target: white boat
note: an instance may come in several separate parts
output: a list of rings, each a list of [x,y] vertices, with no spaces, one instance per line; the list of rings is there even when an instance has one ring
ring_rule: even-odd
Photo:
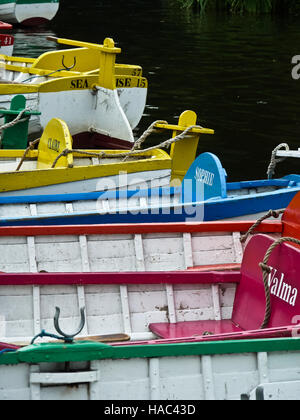
[[[239,236],[252,225],[248,222],[221,222],[192,224],[72,226],[5,228],[0,229],[0,368],[0,400],[190,400],[299,399],[299,369],[300,355],[299,318],[290,316],[298,313],[299,301],[292,286],[296,285],[300,250],[286,243],[273,242],[282,235],[299,237],[299,193],[280,221],[262,222],[257,228],[262,234],[254,234],[244,247]],[[291,284],[290,297],[296,303],[293,307],[283,294],[274,295],[275,275],[270,274],[272,311],[266,328],[259,328],[264,317],[265,299],[260,260],[286,275],[280,277]],[[114,408],[108,401],[106,408],[108,415]],[[277,245],[277,249],[269,253],[270,245]],[[271,255],[270,262],[264,258],[267,252]],[[190,404],[190,415],[197,409]],[[191,335],[178,334],[180,330]]]
[[[43,24],[52,20],[56,15],[58,11],[59,7],[59,0],[15,0],[17,1],[0,0],[0,18],[8,22],[30,26],[34,26],[38,25]]]
[[[25,95],[27,107],[41,112],[41,116],[31,118],[29,128],[29,134],[39,134],[51,118],[61,118],[68,124],[71,134],[75,136],[76,146],[87,148],[89,144],[94,144],[94,148],[130,148],[134,140],[133,130],[139,122],[143,114],[146,102],[148,82],[142,75],[141,66],[116,64],[116,55],[121,52],[121,48],[116,48],[113,40],[108,38],[101,45],[55,38],[58,43],[76,47],[68,49],[48,52],[35,59],[18,57],[0,56],[0,66],[2,83],[0,83],[0,108],[9,109],[13,97],[20,94]]]
[[[241,271],[201,272],[194,271],[146,272],[140,252],[140,238],[136,237],[134,242],[137,250],[138,272],[103,273],[103,259],[98,259],[100,253],[111,253],[114,247],[108,236],[99,245],[100,233],[81,229],[77,234],[88,234],[88,241],[81,235],[80,244],[84,272],[74,273],[80,255],[74,246],[74,237],[61,237],[59,243],[45,238],[50,230],[41,230],[38,239],[35,231],[0,231],[1,235],[7,234],[5,247],[1,247],[0,255],[7,253],[13,243],[14,268],[27,253],[31,256],[28,268],[32,274],[26,274],[23,267],[20,274],[0,274],[1,321],[0,328],[4,342],[0,343],[0,400],[7,400],[216,400],[263,399],[299,399],[299,374],[300,350],[298,302],[291,308],[287,299],[272,292],[272,314],[266,329],[259,328],[265,314],[264,289],[259,261],[263,260],[270,246],[276,243],[267,235],[257,234],[246,245]],[[288,244],[277,244],[277,249],[269,260],[273,270],[285,273],[284,280],[291,283],[291,292],[297,281],[297,271],[293,269],[299,265],[299,249]],[[72,273],[47,273],[48,264],[54,253],[67,257],[64,248],[69,249],[68,256],[72,261]],[[169,338],[157,339],[158,328],[165,331]],[[45,260],[44,270],[37,274],[40,258]],[[51,266],[57,272],[61,267],[56,257]],[[101,272],[89,272],[91,267],[95,270],[97,258]],[[178,334],[185,329],[194,333],[188,336]],[[113,409],[112,403],[106,402],[106,413]],[[18,341],[26,340],[25,333],[32,339],[31,344]],[[120,267],[125,258],[117,252]],[[25,233],[26,243],[21,239]],[[273,288],[275,279],[271,274]],[[38,341],[46,338],[48,343]],[[196,409],[191,403],[190,410]]]
[[[239,239],[253,225],[253,222],[235,222],[183,223],[124,225],[41,226],[27,227],[2,227],[0,231],[0,316],[2,323],[0,341],[13,343],[28,342],[43,329],[55,333],[52,321],[56,305],[61,307],[64,326],[68,331],[76,329],[81,306],[86,308],[87,320],[83,335],[98,335],[120,333],[128,335],[131,340],[148,340],[156,337],[149,329],[150,322],[187,321],[206,319],[230,319],[245,246]],[[277,238],[290,227],[285,221],[263,222],[255,232],[264,232]],[[228,272],[228,279],[212,275],[209,282],[200,283],[201,272]]]

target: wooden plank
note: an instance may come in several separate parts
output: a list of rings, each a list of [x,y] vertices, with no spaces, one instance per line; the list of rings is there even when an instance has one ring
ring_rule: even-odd
[[[183,233],[183,245],[185,261],[185,268],[193,267],[194,265],[193,257],[192,240],[192,236],[190,232],[186,232],[188,233]]]
[[[120,291],[122,310],[122,315],[124,327],[124,333],[130,335],[132,331],[130,315],[130,310],[129,306],[128,293],[127,285],[122,284],[124,285],[120,285]]]
[[[47,372],[43,373],[33,372],[30,375],[30,384],[40,384],[45,386],[50,385],[72,384],[89,383],[98,381],[98,373],[94,371],[82,372],[78,371],[76,372],[69,372],[53,373]]]
[[[175,302],[173,286],[171,284],[167,284],[166,286],[166,290],[167,300],[168,310],[169,322],[172,323],[176,323],[177,321],[175,306]]]
[[[60,273],[23,273],[20,275],[17,273],[0,273],[0,286],[7,285],[72,285],[80,284],[85,285],[95,285],[108,284],[112,285],[133,284],[219,284],[231,284],[238,283],[240,279],[240,272],[210,272],[182,271],[177,272],[137,272],[133,273],[123,272],[118,273],[118,277],[114,272],[102,273],[72,273],[68,272]]]
[[[146,271],[145,263],[145,259],[143,245],[143,241],[142,236],[141,234],[137,234],[135,235],[134,236],[135,258],[136,264],[136,270],[139,271]]]
[[[100,234],[114,234],[119,233],[132,234],[175,232],[177,233],[188,232],[192,233],[197,232],[246,232],[253,225],[253,221],[243,221],[239,222],[216,222],[194,223],[163,223],[141,224],[87,225],[65,226],[42,226],[19,227],[13,226],[5,227],[1,227],[0,233],[0,237],[6,236],[39,236],[62,235],[79,235],[83,234],[87,235]],[[268,233],[281,233],[283,226],[281,221],[265,221],[260,224],[256,231]]]

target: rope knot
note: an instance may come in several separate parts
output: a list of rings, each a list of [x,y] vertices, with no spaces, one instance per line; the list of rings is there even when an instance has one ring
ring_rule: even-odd
[[[271,217],[277,218],[283,213],[275,210],[270,210]]]
[[[70,152],[70,150],[69,149],[65,149],[61,152],[61,156],[66,157]]]

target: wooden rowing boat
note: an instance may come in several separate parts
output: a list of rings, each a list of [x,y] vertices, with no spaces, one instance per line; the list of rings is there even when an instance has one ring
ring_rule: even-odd
[[[45,53],[36,59],[17,57],[1,56],[0,107],[9,110],[12,99],[15,95],[22,94],[26,97],[28,107],[38,111],[42,114],[31,119],[29,127],[30,134],[37,133],[44,129],[49,120],[56,117],[64,120],[68,125],[77,147],[90,148],[130,148],[135,140],[132,131],[138,124],[143,114],[146,102],[148,82],[142,75],[141,66],[116,64],[116,56],[121,52],[121,48],[116,48],[113,39],[105,38],[103,45],[51,37],[56,43],[75,47]]]
[[[102,191],[118,188],[136,187],[147,185],[156,187],[169,185],[174,179],[185,174],[194,159],[200,135],[205,134],[213,134],[213,130],[198,128],[191,128],[189,136],[175,143],[178,132],[185,132],[194,122],[197,116],[191,111],[186,111],[181,115],[178,125],[158,124],[154,126],[173,132],[173,138],[167,141],[174,141],[170,154],[160,149],[152,149],[147,151],[125,152],[114,150],[110,151],[96,150],[74,150],[72,144],[72,137],[65,122],[59,119],[52,119],[47,126],[38,144],[38,149],[16,150],[4,149],[0,150],[0,192],[1,196],[37,194],[66,193]],[[183,147],[185,151],[185,159],[181,159]]]
[[[87,324],[86,335],[104,334],[120,332],[128,334],[132,340],[154,338],[148,329],[147,320],[157,321],[176,317],[182,320],[201,319],[201,315],[213,319],[218,313],[227,318],[231,314],[240,265],[244,254],[245,242],[241,242],[241,236],[252,226],[253,222],[224,222],[116,225],[56,226],[42,227],[1,227],[0,235],[0,285],[5,286],[5,297],[0,306],[6,337],[0,336],[0,341],[27,340],[45,327],[51,330],[53,302],[68,307],[65,321],[70,330],[82,306],[87,308]],[[299,237],[298,221],[300,194],[298,194],[287,209],[280,221],[264,221],[257,227],[256,232],[267,234],[276,239],[282,236]],[[230,283],[218,276],[213,288],[208,286],[206,281],[201,285],[199,273],[208,271],[231,272]],[[26,315],[20,318],[20,314],[11,309],[14,300],[21,312],[26,311]],[[136,302],[137,308],[128,311],[128,297]],[[100,299],[103,304],[94,307],[94,299]],[[181,284],[189,282],[194,285],[186,288]],[[19,319],[28,320],[20,324]],[[172,302],[177,294],[176,303]]]
[[[166,230],[167,226],[137,226],[103,226],[30,228],[4,228],[0,230],[0,257],[7,262],[4,252],[14,255],[14,268],[21,255],[31,256],[28,267],[21,267],[21,274],[2,265],[2,270],[9,272],[0,274],[1,318],[0,328],[3,339],[0,355],[0,378],[4,378],[0,388],[0,399],[111,399],[251,399],[257,396],[268,398],[270,390],[276,400],[282,395],[293,399],[298,389],[297,368],[300,348],[298,319],[299,307],[297,269],[300,259],[300,249],[287,243],[278,244],[267,262],[271,268],[269,276],[272,310],[265,328],[260,328],[265,316],[265,293],[259,264],[275,239],[265,234],[256,234],[247,243],[240,271],[173,271],[166,271],[166,264],[161,265],[164,271],[145,271],[149,259],[144,258],[141,249],[150,249],[151,234],[145,235],[147,228],[156,231]],[[81,322],[81,335],[125,333],[131,340],[107,344],[80,339],[72,344],[55,342],[41,343],[35,340],[33,344],[21,348],[14,342],[35,336],[53,334],[52,341],[60,333],[63,339],[72,338],[84,311],[78,309],[85,307],[86,323]],[[205,230],[210,232],[203,244],[210,243],[212,231],[247,229],[246,222],[221,222],[198,225],[170,225],[167,256],[175,241],[170,233],[184,231],[183,244],[187,251],[192,234]],[[298,214],[300,197],[297,196],[280,221],[260,224],[259,231],[293,236],[299,235]],[[128,272],[125,257],[116,249],[125,236],[115,236],[115,244],[110,246],[113,232],[139,232],[133,240],[137,252],[135,272]],[[95,263],[100,253],[117,251],[119,273],[104,272],[105,259],[98,260],[101,272],[97,272]],[[77,235],[83,265],[77,274],[76,262],[80,259],[73,241]],[[73,260],[70,273],[58,263],[67,257]],[[57,254],[49,272],[49,265],[40,265],[41,258],[53,259],[53,251]],[[196,234],[193,239],[195,255],[200,253],[199,238]],[[61,314],[56,310],[55,330],[52,325],[55,306],[61,307]],[[163,258],[162,252],[157,249],[157,261]],[[156,244],[165,242],[159,234]],[[71,234],[67,240],[66,231]],[[2,247],[4,237],[7,243]]]
[[[184,177],[180,187],[148,188],[144,189],[131,187],[125,190],[115,190],[88,193],[35,195],[24,195],[11,193],[9,197],[0,197],[0,225],[4,226],[72,224],[150,223],[194,222],[235,219],[255,220],[270,210],[281,210],[286,208],[292,199],[300,191],[300,175],[289,175],[279,179],[271,179],[226,183],[226,172],[217,157],[210,153],[203,153],[194,161]]]
[[[15,0],[17,1],[0,0],[0,18],[8,22],[20,24],[28,26],[34,26],[44,24],[52,20],[56,15],[58,11],[59,7],[59,0]]]

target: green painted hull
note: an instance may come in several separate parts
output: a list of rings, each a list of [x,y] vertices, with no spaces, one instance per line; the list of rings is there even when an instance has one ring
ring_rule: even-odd
[[[0,399],[46,400],[52,399],[61,400],[139,400],[143,401],[158,400],[168,400],[168,404],[176,400],[225,400],[254,399],[258,396],[268,399],[299,399],[300,380],[299,382],[300,338],[282,338],[280,339],[240,340],[217,342],[147,345],[117,345],[113,346],[92,342],[76,342],[76,344],[40,344],[32,345],[11,353],[0,354]]]

